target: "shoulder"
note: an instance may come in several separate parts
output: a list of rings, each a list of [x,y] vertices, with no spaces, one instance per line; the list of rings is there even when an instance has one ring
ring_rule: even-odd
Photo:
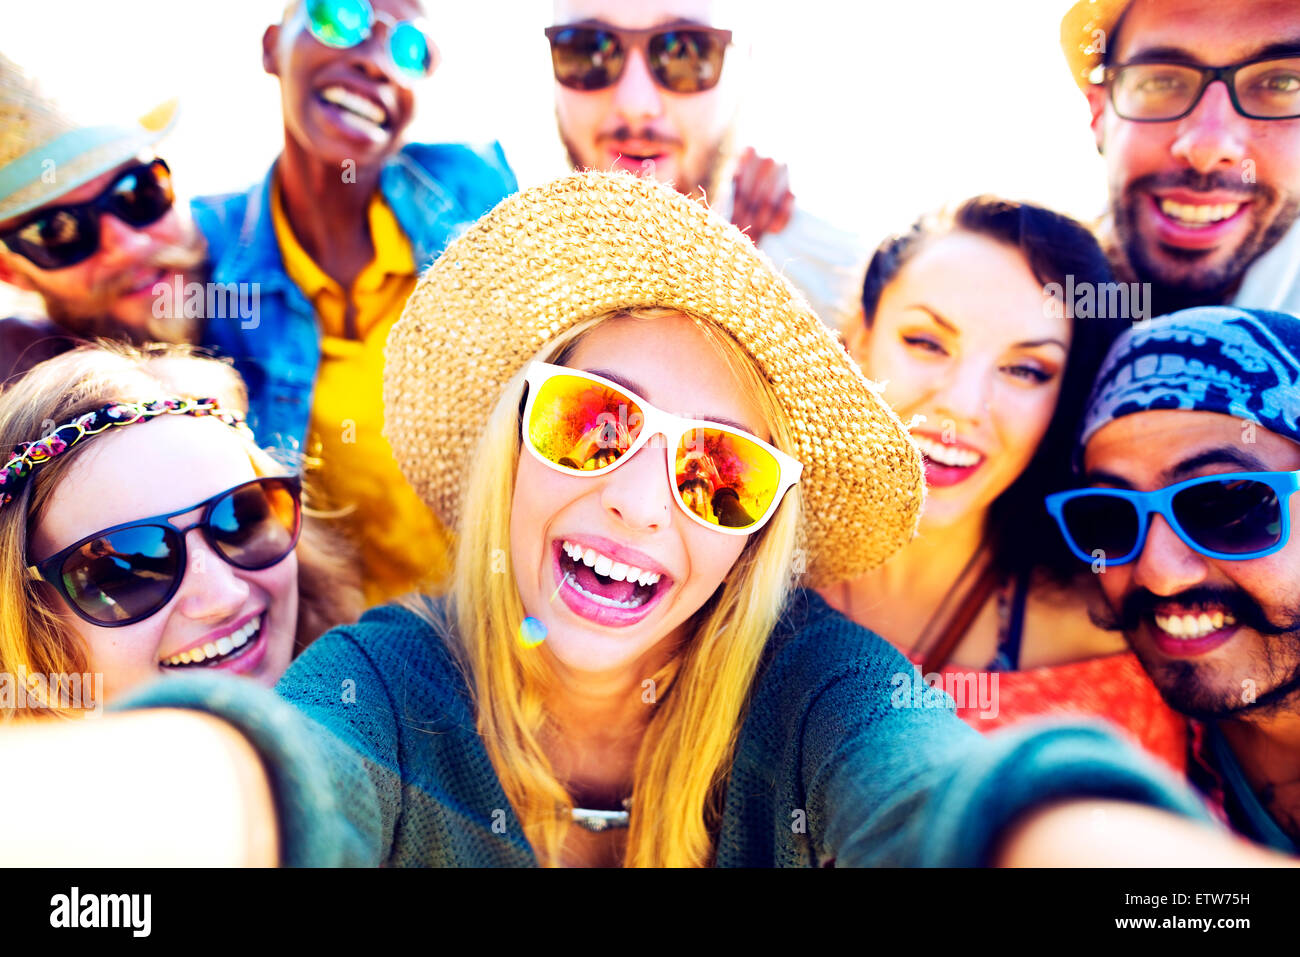
[[[29,371],[32,367],[69,349],[77,341],[51,320],[40,318],[9,317],[0,319],[0,385]]]
[[[1103,611],[1104,600],[1092,575],[1081,575],[1067,585],[1056,584],[1043,576],[1035,576],[1026,601],[1022,645],[1021,666],[1026,669],[1042,665],[1056,665],[1116,654],[1128,649],[1120,632],[1104,630],[1093,622],[1093,614]]]
[[[516,190],[518,186],[500,143],[496,141],[486,144],[442,143],[413,143],[404,147],[401,154],[432,176],[445,188],[450,188],[459,193],[474,192],[486,189],[499,194],[498,198]]]

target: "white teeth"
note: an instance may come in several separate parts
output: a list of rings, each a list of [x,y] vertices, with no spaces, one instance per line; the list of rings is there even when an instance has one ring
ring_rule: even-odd
[[[640,596],[634,595],[632,599],[626,602],[618,601],[590,592],[583,588],[570,576],[566,581],[568,586],[579,592],[597,604],[607,607],[627,609],[636,608],[643,604],[648,596]]]
[[[1235,618],[1230,614],[1217,611],[1212,614],[1204,612],[1198,615],[1189,614],[1166,616],[1156,614],[1154,618],[1156,626],[1170,636],[1185,640],[1196,640],[1235,623]]]
[[[613,580],[630,582],[645,586],[653,585],[661,580],[662,575],[616,561],[589,548],[585,550],[580,546],[563,540],[562,549],[574,562],[581,562],[592,568],[596,573]]]
[[[1217,222],[1233,217],[1241,208],[1241,203],[1218,204],[1205,204],[1191,205],[1178,203],[1164,198],[1159,203],[1162,213],[1184,225],[1203,227],[1211,223]]]
[[[161,662],[169,666],[194,665],[202,663],[209,659],[223,658],[247,644],[252,637],[257,634],[262,624],[260,615],[236,631],[213,642],[209,642],[202,646],[184,651]]]
[[[321,99],[331,103],[376,125],[383,125],[387,119],[387,113],[383,108],[364,97],[338,85],[329,87],[320,92]]]
[[[943,444],[923,436],[915,435],[913,439],[920,450],[926,457],[939,464],[958,467],[970,467],[979,463],[983,459],[980,454],[971,450]]]

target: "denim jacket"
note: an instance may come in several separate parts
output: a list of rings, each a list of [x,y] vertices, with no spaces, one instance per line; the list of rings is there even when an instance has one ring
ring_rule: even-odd
[[[303,450],[320,356],[320,331],[312,306],[286,274],[269,210],[274,163],[265,178],[246,193],[196,198],[192,203],[193,215],[209,246],[210,282],[221,284],[250,284],[252,301],[256,304],[249,318],[210,318],[206,325],[201,344],[233,359],[249,388],[250,422],[262,444]],[[422,272],[456,236],[518,187],[499,143],[480,151],[460,144],[409,144],[389,160],[380,174],[379,189],[412,245],[417,272]]]

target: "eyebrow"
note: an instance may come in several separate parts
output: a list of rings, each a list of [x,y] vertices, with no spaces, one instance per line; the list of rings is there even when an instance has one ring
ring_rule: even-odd
[[[907,306],[906,308],[924,312],[936,323],[954,335],[960,335],[960,331],[948,320],[931,308],[925,305],[917,303]],[[1021,341],[1013,344],[1010,348],[1033,348],[1048,345],[1056,345],[1068,352],[1068,347],[1064,341],[1049,336],[1048,338]]]
[[[602,377],[616,383],[635,395],[641,398],[646,390],[635,382],[608,370],[594,369],[584,369],[583,371]],[[697,418],[729,426],[752,435],[758,435],[750,426],[729,418],[705,413],[700,413],[682,418]]]
[[[1187,476],[1192,472],[1211,465],[1237,465],[1252,471],[1268,471],[1266,465],[1255,456],[1231,447],[1224,446],[1207,450],[1185,459],[1163,473],[1165,484],[1171,484]],[[1091,484],[1104,484],[1126,489],[1134,488],[1133,484],[1126,478],[1101,469],[1088,470],[1084,480]]]
[[[654,30],[677,27],[694,27],[712,29],[711,25],[701,21],[678,16],[676,17],[671,16],[654,23],[651,27],[641,28],[622,28],[602,19],[591,17],[559,25],[567,27],[581,27],[602,28],[612,30],[627,29],[634,33],[638,29],[650,29]]]
[[[1143,50],[1129,56],[1120,64],[1163,62],[1169,62],[1195,66],[1206,66],[1205,61],[1191,51],[1175,46],[1158,46]],[[1279,58],[1300,56],[1300,37],[1273,43],[1258,49],[1252,53],[1234,62],[1241,63],[1263,58]]]

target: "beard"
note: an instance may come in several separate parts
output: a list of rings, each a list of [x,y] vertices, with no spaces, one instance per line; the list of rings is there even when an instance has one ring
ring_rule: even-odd
[[[174,314],[158,317],[150,307],[147,314],[132,321],[113,314],[114,309],[135,280],[127,272],[109,278],[86,291],[86,295],[76,300],[69,300],[39,285],[39,280],[32,279],[42,297],[48,318],[73,335],[83,339],[105,338],[124,341],[137,345],[153,342],[195,344],[199,338],[201,319],[184,315],[183,300],[172,310]],[[171,283],[178,274],[183,284],[198,274],[205,263],[206,249],[200,233],[191,226],[180,241],[161,248],[135,266],[160,269],[166,275],[160,281]]]
[[[1091,612],[1093,623],[1106,630],[1121,632],[1168,705],[1182,714],[1204,721],[1234,718],[1257,720],[1300,709],[1300,603],[1283,608],[1279,621],[1271,620],[1257,601],[1242,589],[1204,586],[1188,590],[1170,598],[1161,598],[1140,587],[1126,596],[1118,610]],[[1133,638],[1142,625],[1153,621],[1156,605],[1173,600],[1192,608],[1199,605],[1224,607],[1236,618],[1237,627],[1252,630],[1262,639],[1232,663],[1233,671],[1226,675],[1213,665],[1193,659],[1171,659]]]
[[[1269,221],[1267,212],[1278,203],[1279,191],[1260,183],[1244,184],[1240,177],[1219,173],[1201,174],[1188,170],[1177,173],[1151,174],[1110,192],[1117,239],[1137,280],[1151,285],[1151,314],[1157,316],[1196,306],[1221,305],[1229,301],[1249,267],[1283,237],[1300,216],[1300,196],[1289,196]],[[1247,195],[1251,204],[1252,229],[1218,268],[1192,268],[1216,253],[1212,250],[1190,250],[1161,246],[1158,252],[1142,241],[1137,225],[1139,203],[1149,202],[1151,189],[1183,188],[1199,192],[1220,190]],[[1187,268],[1170,275],[1169,259],[1185,263]]]
[[[680,177],[673,185],[677,191],[689,196],[710,197],[716,195],[721,186],[721,178],[725,165],[734,152],[735,133],[736,123],[729,124],[720,137],[711,144],[696,169],[682,169]],[[584,161],[578,148],[565,134],[557,113],[557,128],[571,168],[575,170],[592,169],[590,165]],[[621,126],[612,133],[612,139],[638,139],[643,141],[664,143],[668,141],[650,131],[634,132],[630,127]]]

